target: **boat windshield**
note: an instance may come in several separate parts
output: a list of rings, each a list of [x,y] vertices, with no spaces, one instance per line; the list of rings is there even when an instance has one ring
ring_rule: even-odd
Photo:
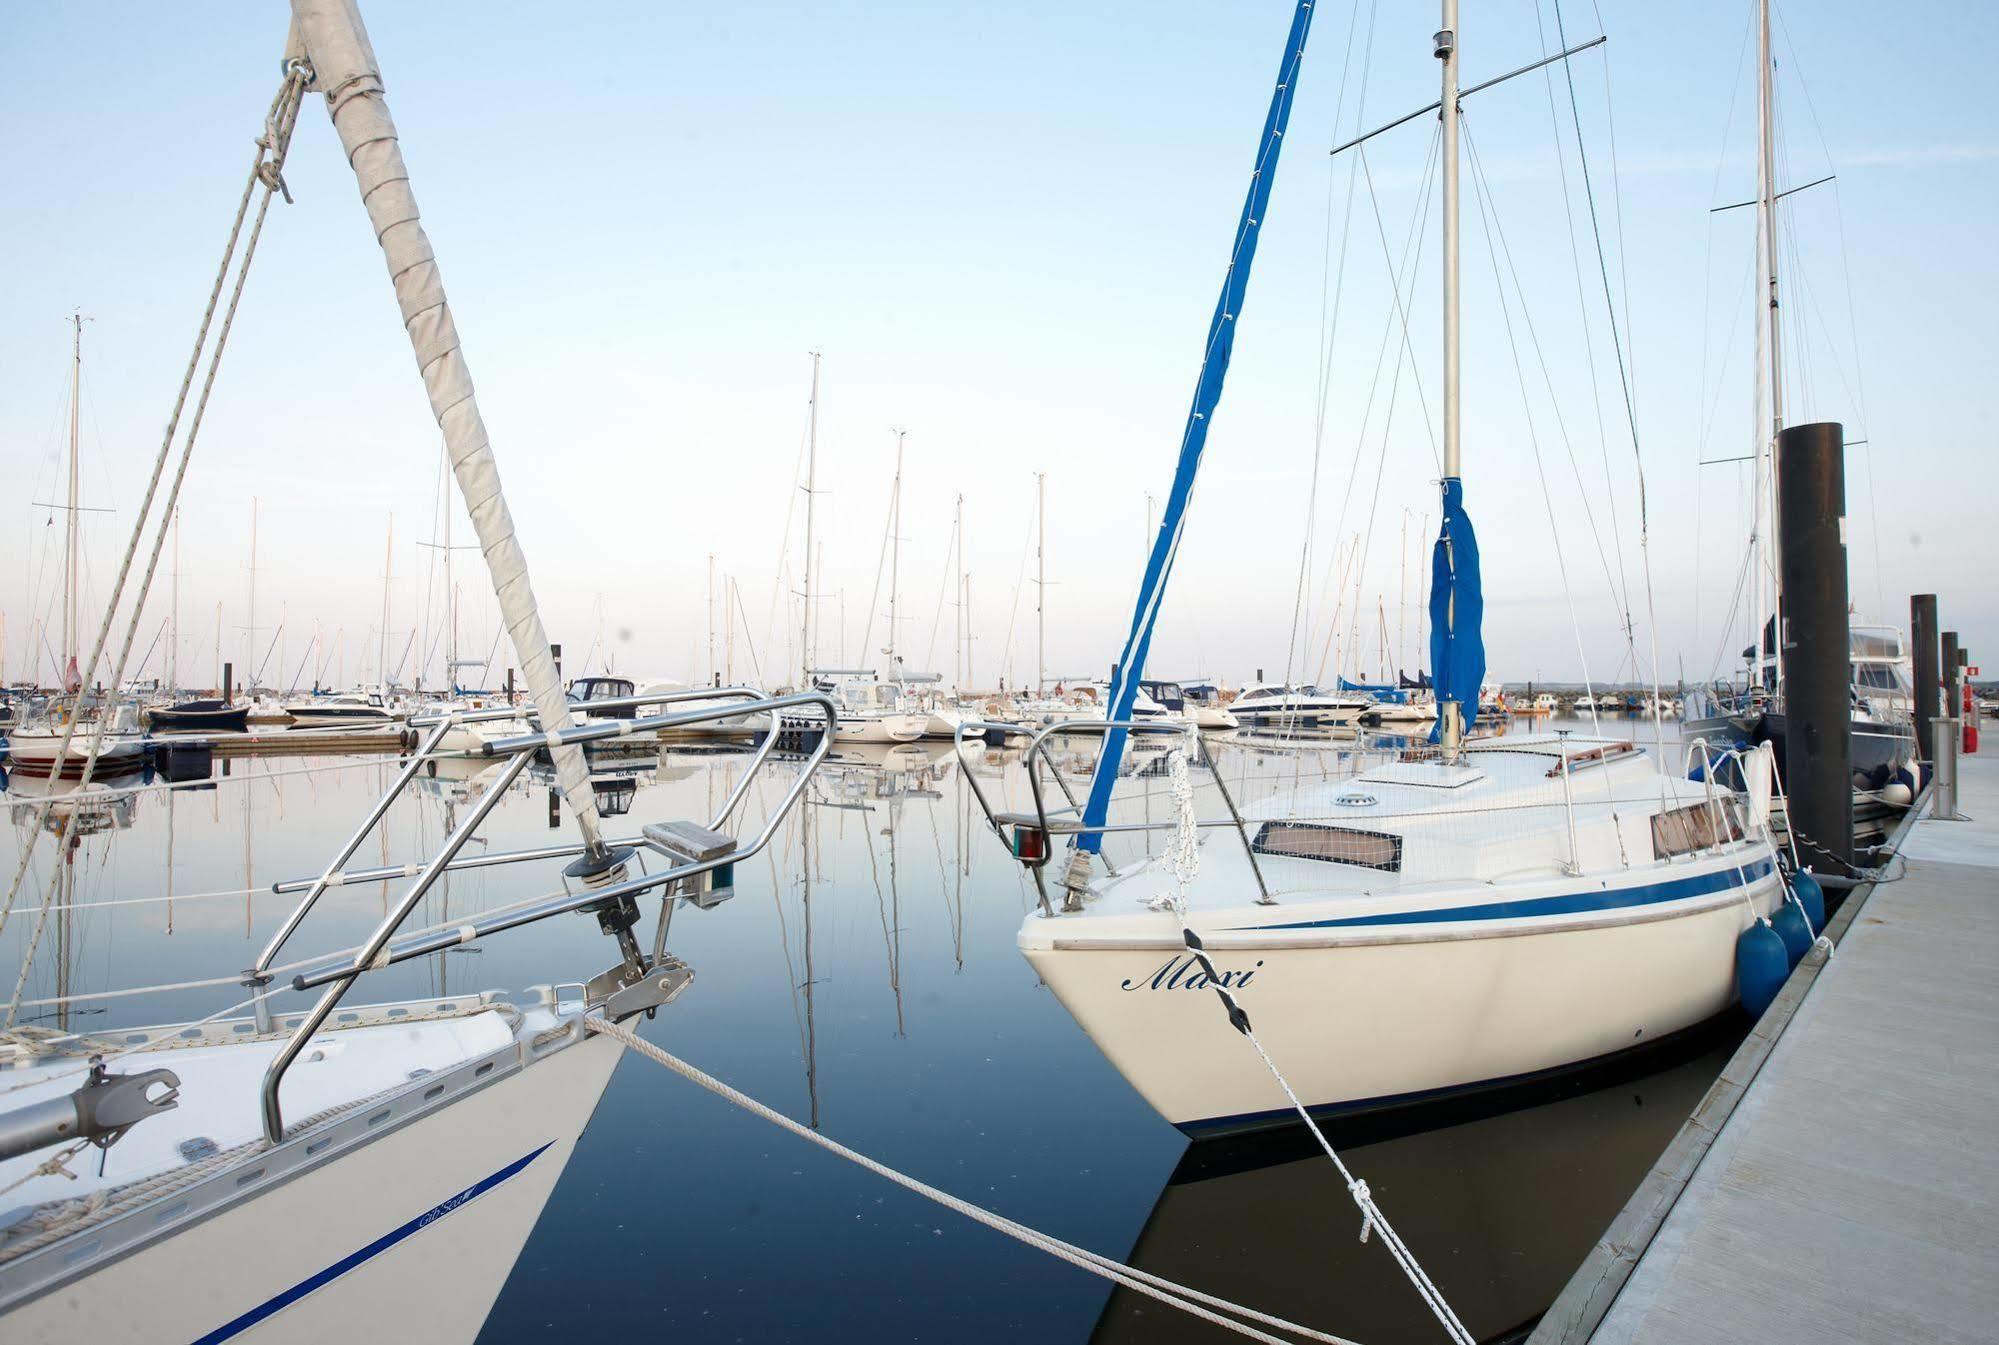
[[[1850,656],[1855,659],[1898,660],[1904,656],[1900,632],[1890,627],[1857,627],[1852,627],[1849,634]]]

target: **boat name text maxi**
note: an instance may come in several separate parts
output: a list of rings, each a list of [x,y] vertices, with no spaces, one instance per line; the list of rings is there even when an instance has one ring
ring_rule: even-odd
[[[1248,985],[1256,970],[1263,967],[1264,961],[1258,960],[1252,969],[1239,971],[1223,971],[1213,982],[1206,973],[1196,970],[1200,959],[1191,953],[1181,957],[1170,959],[1148,978],[1126,978],[1121,983],[1121,989],[1128,992],[1138,990],[1206,989],[1216,983],[1225,988],[1240,988]]]

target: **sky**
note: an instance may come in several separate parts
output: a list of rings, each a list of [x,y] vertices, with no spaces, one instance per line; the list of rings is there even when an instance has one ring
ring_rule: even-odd
[[[546,621],[569,671],[706,678],[713,556],[717,669],[779,685],[797,668],[810,351],[822,351],[814,528],[819,664],[878,664],[889,642],[884,551],[898,427],[906,431],[894,644],[908,666],[950,672],[958,655],[958,500],[973,684],[1104,674],[1123,640],[1290,18],[1290,3],[656,5],[443,3],[368,5],[369,29]],[[1610,679],[1708,677],[1746,643],[1747,469],[1752,443],[1752,210],[1709,212],[1754,194],[1754,49],[1747,2],[1589,7],[1570,2],[1559,13],[1571,44],[1607,31],[1607,45],[1467,98],[1463,211],[1464,481],[1485,560],[1489,669],[1504,681]],[[1427,541],[1436,524],[1440,284],[1432,116],[1334,158],[1333,145],[1436,98],[1429,10],[1325,3],[1318,13],[1230,372],[1151,661],[1155,676],[1312,679],[1418,665]],[[60,581],[71,312],[85,313],[81,444],[88,615],[98,617],[173,400],[277,73],[287,19],[282,5],[145,6],[17,6],[0,23],[0,161],[14,190],[0,218],[0,496],[14,524],[0,552],[5,677],[50,676]],[[1776,9],[1780,186],[1838,175],[1782,207],[1786,419],[1847,426],[1850,574],[1860,615],[1906,623],[1908,593],[1931,590],[1975,654],[1999,623],[1989,513],[1997,470],[1978,391],[1991,383],[1999,142],[1976,44],[1953,42],[1963,10],[1836,3]],[[183,492],[178,569],[181,681],[211,682],[218,653],[279,686],[424,667],[434,683],[444,662],[443,503],[457,544],[472,530],[440,488],[441,448],[351,176],[317,96],[308,100],[250,278]],[[1553,0],[1467,0],[1459,34],[1466,85],[1557,49]],[[478,554],[456,552],[459,656],[485,659],[498,629]],[[173,588],[171,548],[138,637],[161,672]],[[1045,590],[1036,586],[1036,474],[1045,474]]]

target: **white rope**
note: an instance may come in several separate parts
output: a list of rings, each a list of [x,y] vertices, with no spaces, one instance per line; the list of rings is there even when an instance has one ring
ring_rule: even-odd
[[[232,263],[251,196],[260,181],[264,189],[209,360],[205,378],[166,494],[154,543],[132,601],[132,616],[110,680],[112,688],[122,685],[139,628],[139,618],[152,585],[199,431],[274,190],[282,190],[281,171],[306,78],[296,66],[289,68],[272,105],[230,234],[165,435],[162,441],[82,682],[87,685],[109,640],[115,614],[171,454],[172,445],[217,304]],[[27,947],[4,1022],[13,1023],[35,950],[45,926],[47,912],[45,905]],[[5,926],[42,829],[38,824],[23,849],[4,904],[0,904],[0,929]],[[78,785],[88,787],[110,730],[110,722],[101,715]],[[79,690],[48,778],[57,779],[68,756],[78,722]],[[58,849],[69,841],[75,814],[65,814],[58,835]],[[43,817],[53,806],[53,801],[42,802]]]
[[[67,1162],[89,1145],[90,1141],[85,1139],[75,1142],[29,1170],[26,1174],[4,1187],[0,1187],[0,1195],[8,1194],[29,1182],[43,1176],[62,1176],[74,1181],[78,1179],[78,1175],[67,1167]]]
[[[1477,1344],[1375,1201],[1366,1182],[1353,1175],[1255,1035],[1248,1019],[1205,953],[1203,943],[1188,924],[1187,888],[1198,869],[1198,827],[1186,765],[1190,745],[1176,749],[1172,767],[1172,794],[1179,807],[1179,825],[1167,851],[1167,866],[1173,875],[1175,887],[1169,898],[1188,952],[1196,959],[1226,1008],[1231,1023],[1253,1047],[1325,1154],[1333,1163],[1362,1216],[1359,1238],[1364,1243],[1378,1227],[1386,1247],[1451,1339],[1461,1345]],[[1196,731],[1190,727],[1188,736],[1197,743]]]
[[[1282,1339],[1221,1314],[1225,1312],[1327,1345],[1355,1345],[1350,1340],[1281,1319],[1184,1286],[1033,1229],[907,1175],[807,1127],[713,1077],[624,1027],[594,1015],[582,1019],[587,1030],[606,1035],[727,1101],[797,1136],[968,1218],[1083,1269],[1241,1335],[1273,1345],[1286,1345]]]

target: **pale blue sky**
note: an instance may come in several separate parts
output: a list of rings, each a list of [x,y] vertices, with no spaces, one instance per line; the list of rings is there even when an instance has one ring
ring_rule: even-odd
[[[1012,618],[1015,677],[1034,670],[1032,589],[1017,599],[1037,469],[1049,473],[1050,672],[1102,671],[1122,638],[1145,539],[1146,493],[1163,494],[1290,8],[1287,0],[1226,5],[368,5],[367,19],[551,630],[577,657],[603,637],[624,669],[679,677],[705,670],[705,557],[737,577],[767,672],[794,622],[770,607],[804,419],[808,348],[825,350],[821,451],[824,659],[856,661],[883,528],[895,425],[907,426],[901,640],[913,663],[950,664],[951,612],[932,636],[954,495],[965,494],[978,682],[994,681]],[[1778,11],[1785,181],[1840,175],[1789,204],[1791,419],[1839,418],[1871,444],[1849,453],[1855,602],[1900,621],[1911,589],[1934,589],[1974,650],[1999,623],[1991,572],[1992,437],[1979,399],[1994,359],[1992,223],[1999,138],[1962,7],[1838,4]],[[14,189],[0,224],[0,481],[15,523],[0,589],[11,677],[55,588],[43,500],[58,487],[70,309],[86,311],[86,501],[121,511],[90,527],[94,577],[107,576],[169,405],[277,68],[286,14],[273,5],[16,7],[0,28],[0,160]],[[419,613],[440,453],[378,255],[318,99],[306,106],[287,175],[299,203],[275,209],[184,498],[183,657],[207,675],[216,625],[243,626],[251,496],[262,499],[258,626],[285,612],[287,681],[315,624],[347,632],[349,680],[380,613],[384,531],[395,512],[397,647]],[[1747,452],[1750,211],[1707,213],[1752,192],[1749,3],[1607,6],[1608,48],[1575,61],[1576,92],[1636,383],[1665,671],[1709,669],[1740,557],[1746,477],[1695,461]],[[1549,526],[1471,170],[1465,174],[1465,478],[1487,555],[1489,661],[1502,678],[1574,678],[1580,664],[1557,562],[1558,533],[1593,673],[1618,670],[1617,585],[1644,619],[1634,486],[1562,77],[1529,76],[1469,99],[1466,119],[1548,372],[1512,312],[1557,521]],[[1353,9],[1321,9],[1224,400],[1153,669],[1239,678],[1284,665],[1311,465],[1328,230],[1338,254],[1348,169],[1325,154],[1354,125],[1357,73],[1336,112]],[[1416,616],[1398,621],[1401,531],[1435,514],[1436,236],[1426,220],[1395,418],[1384,442],[1392,346],[1370,421],[1362,422],[1393,307],[1366,190],[1353,211],[1323,446],[1316,588],[1336,530],[1373,530],[1361,601],[1414,645]],[[1435,97],[1431,8],[1390,5],[1376,13],[1364,125]],[[1469,1],[1460,27],[1468,83],[1540,55],[1534,3]],[[1367,158],[1397,261],[1419,199],[1433,118],[1378,140]],[[470,556],[463,645],[483,656],[494,627]],[[1599,31],[1594,10],[1566,5],[1571,42]],[[1309,676],[1333,605],[1316,601]]]

